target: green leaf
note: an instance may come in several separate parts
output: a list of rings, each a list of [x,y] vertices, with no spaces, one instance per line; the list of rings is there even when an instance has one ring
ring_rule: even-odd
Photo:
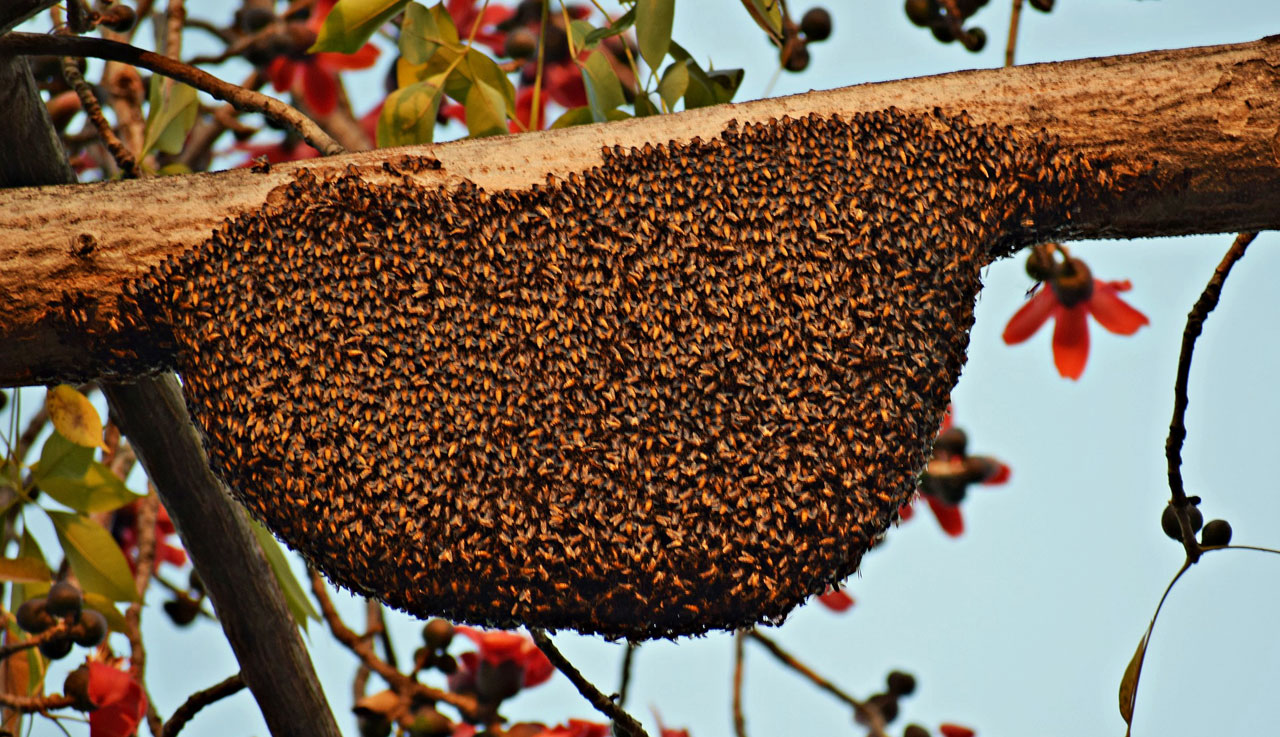
[[[636,13],[636,34],[641,55],[651,70],[659,69],[663,60],[667,54],[671,39],[675,0],[637,0],[635,7]]]
[[[378,148],[428,143],[433,140],[439,108],[444,95],[440,83],[444,80],[438,75],[433,81],[422,81],[396,90],[387,97],[378,122],[377,133]]]
[[[581,106],[568,110],[563,114],[551,125],[551,129],[564,128],[593,123],[594,119],[592,112],[588,106]],[[621,110],[612,110],[607,112],[607,119],[611,121],[630,119],[632,116]]]
[[[249,523],[283,593],[287,604],[297,624],[307,630],[307,619],[319,620],[319,615],[306,593],[296,578],[279,544],[274,537],[265,527],[250,517]]]
[[[0,558],[0,580],[21,583],[49,582],[52,577],[52,573],[42,557]]]
[[[780,4],[780,0],[741,0],[744,6],[752,18],[761,29],[768,33],[774,41],[780,43],[782,38],[782,20]]]
[[[1131,725],[1137,692],[1137,688],[1144,660],[1150,632],[1148,631],[1141,640],[1134,654],[1126,668],[1119,689],[1119,708],[1126,725]],[[1126,735],[1130,732],[1127,728]]]
[[[315,43],[308,51],[314,53],[327,51],[348,54],[358,52],[379,28],[402,10],[409,0],[338,0],[326,17]]]
[[[636,96],[634,103],[635,117],[646,117],[659,114],[661,113],[646,93],[642,93]]]
[[[131,492],[125,485],[107,466],[92,460],[84,474],[75,478],[63,475],[53,475],[43,479],[38,486],[55,500],[71,509],[84,513],[94,513],[115,510],[144,497]]]
[[[668,112],[674,110],[675,105],[688,89],[690,76],[687,61],[677,61],[668,66],[663,74],[657,90]]]
[[[689,82],[684,97],[686,109],[691,109],[725,103],[731,101],[742,81],[744,74],[742,69],[731,69],[704,71],[686,50],[673,40],[670,46],[670,54],[676,61],[685,61],[689,75]]]
[[[465,97],[466,122],[470,136],[474,138],[504,134],[508,132],[506,125],[506,100],[500,91],[484,81],[476,79]]]
[[[109,532],[96,522],[84,515],[45,510],[53,523],[64,552],[85,593],[98,593],[113,601],[133,601],[138,599],[132,573],[124,555]]]
[[[598,50],[591,53],[585,62],[580,62],[583,72],[583,79],[586,89],[589,105],[594,122],[603,122],[608,120],[608,112],[617,108],[625,103],[625,97],[621,85],[611,64],[604,52]]]
[[[632,6],[627,12],[617,18],[609,26],[594,29],[585,35],[583,42],[584,47],[591,48],[603,40],[623,33],[636,23],[637,15],[636,6]]]
[[[70,385],[62,384],[48,390],[46,397],[46,410],[53,427],[64,437],[74,443],[91,448],[102,446],[103,423],[96,409],[86,396]]]
[[[40,458],[32,472],[32,480],[38,487],[51,478],[62,478],[77,479],[85,477],[93,460],[94,449],[71,442],[59,432],[55,431],[46,440],[42,448]]]
[[[399,41],[399,48],[402,54],[402,58],[411,64],[423,64],[435,54],[444,41],[434,16],[426,7],[413,1],[407,7]]]
[[[588,37],[599,30],[586,20],[578,19],[571,21],[569,26],[570,34],[573,40],[573,47],[579,54],[583,51],[594,47],[594,43],[588,41]]]
[[[440,33],[441,40],[445,45],[459,46],[461,42],[459,34],[451,15],[441,2],[430,8],[430,12]]]
[[[196,89],[156,74],[151,77],[148,114],[142,157],[154,149],[173,155],[180,152],[186,139],[187,134],[196,121],[199,107]]]
[[[97,593],[85,592],[83,596],[84,605],[89,608],[102,613],[106,619],[111,630],[125,633],[128,629],[128,625],[124,617],[109,598]]]

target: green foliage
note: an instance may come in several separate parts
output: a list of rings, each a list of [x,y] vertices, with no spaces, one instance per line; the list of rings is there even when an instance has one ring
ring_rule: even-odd
[[[604,51],[596,50],[589,55],[586,61],[580,64],[593,122],[603,122],[609,119],[608,113],[622,106],[626,101],[622,87],[610,61]]]
[[[637,39],[641,55],[650,68],[656,71],[661,65],[668,52],[672,33],[675,0],[637,0],[635,7]]]
[[[359,51],[374,33],[383,25],[404,9],[409,0],[339,0],[327,16],[314,45],[308,50],[312,53],[321,52],[334,52],[349,54]]]
[[[58,502],[78,512],[87,513],[110,511],[126,505],[140,498],[128,489],[112,471],[100,462],[93,460],[93,449],[72,443],[56,431],[49,436],[42,448],[41,456],[32,473],[32,480],[36,486]]]
[[[174,154],[181,152],[188,133],[195,123],[199,110],[197,92],[194,88],[156,74],[152,76],[149,93],[148,113],[143,150],[139,155],[140,158],[153,150]]]
[[[112,601],[134,601],[137,597],[133,576],[128,563],[119,547],[109,532],[89,517],[82,514],[48,511],[48,516],[53,523],[65,555],[84,592],[100,594]]]
[[[250,517],[250,526],[263,552],[284,595],[286,601],[295,622],[306,631],[308,619],[319,620],[319,615],[307,594],[294,575],[276,539],[263,525]]]

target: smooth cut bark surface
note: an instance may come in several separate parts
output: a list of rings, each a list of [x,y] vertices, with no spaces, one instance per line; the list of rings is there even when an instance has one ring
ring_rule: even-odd
[[[68,296],[98,303],[98,319],[111,319],[111,301],[121,282],[202,241],[225,219],[263,206],[303,168],[322,176],[353,167],[368,179],[391,181],[384,162],[412,172],[422,156],[439,160],[441,169],[419,168],[413,177],[427,185],[452,186],[468,180],[488,190],[523,188],[600,164],[602,147],[715,138],[733,119],[743,124],[788,116],[850,114],[894,107],[910,113],[967,111],[974,122],[1009,126],[1015,134],[1047,130],[1069,151],[1122,163],[1121,170],[1141,175],[1129,189],[1045,231],[1057,238],[1113,238],[1274,229],[1280,221],[1280,36],[1254,42],[953,74],[882,83],[556,131],[361,153],[272,167],[266,174],[248,170],[75,186],[19,189],[0,193],[0,367],[0,385],[16,385],[54,376],[74,376],[84,348],[55,334],[46,317],[50,304]]]

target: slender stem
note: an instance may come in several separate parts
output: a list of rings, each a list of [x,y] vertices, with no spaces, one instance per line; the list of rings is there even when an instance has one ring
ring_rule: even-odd
[[[16,642],[11,642],[0,646],[0,660],[4,660],[14,654],[40,645],[44,643],[65,638],[70,627],[64,622],[59,622],[49,629],[41,633]]]
[[[755,627],[746,631],[747,635],[761,644],[781,662],[809,680],[817,686],[851,707],[858,716],[862,717],[874,734],[883,732],[883,719],[878,710],[871,708],[865,703],[850,695],[814,671],[782,648],[774,641],[761,633]]]
[[[627,698],[633,664],[634,654],[639,646],[637,643],[628,641],[626,645],[621,673],[621,680],[618,693],[617,703],[620,707],[624,707]]]
[[[1175,403],[1166,444],[1167,473],[1173,506],[1184,509],[1188,504],[1181,469],[1182,460],[1181,451],[1186,437],[1185,414],[1189,403],[1188,392],[1189,374],[1196,343],[1207,317],[1217,306],[1224,283],[1234,265],[1243,255],[1258,233],[1242,233],[1237,236],[1219,264],[1188,316],[1183,335],[1175,383]],[[1188,556],[1193,559],[1197,557],[1191,549],[1195,544],[1194,536],[1183,519],[1183,534],[1184,544],[1188,545]]]
[[[165,40],[163,50],[164,55],[178,61],[181,57],[181,51],[183,34],[186,23],[186,12],[184,0],[169,0],[166,7],[165,28]]]
[[[565,657],[556,647],[543,629],[530,627],[529,631],[536,645],[545,653],[552,664],[570,680],[580,693],[592,706],[612,720],[614,724],[614,732],[621,737],[647,737],[645,731],[638,721],[587,680]]]
[[[103,114],[101,106],[92,88],[83,78],[79,71],[75,57],[65,56],[61,58],[64,79],[73,89],[80,100],[82,108],[97,131],[99,137],[126,178],[136,178],[140,174],[136,159],[133,154],[118,137]]]
[[[194,716],[205,707],[227,697],[235,694],[245,688],[245,684],[240,674],[236,673],[215,685],[201,691],[194,693],[174,712],[172,716],[163,726],[161,737],[175,737]]]
[[[1164,604],[1175,585],[1195,562],[1188,558],[1166,587],[1161,597],[1147,629],[1142,638],[1143,644],[1136,668],[1132,688],[1132,694],[1128,705],[1130,709],[1128,724],[1129,729],[1126,734],[1132,731],[1133,706],[1136,706],[1137,691],[1143,665],[1155,624]]]
[[[54,36],[30,33],[11,32],[0,38],[0,55],[55,55],[99,58],[137,66],[190,85],[215,97],[226,101],[243,111],[258,112],[280,125],[293,129],[310,144],[325,155],[342,154],[345,149],[301,112],[275,98],[230,84],[203,71],[167,57],[126,44],[99,38],[75,36]]]
[[[1008,36],[1005,53],[1004,64],[1007,68],[1014,66],[1014,61],[1020,22],[1020,17],[1024,0],[1012,0],[1012,6]]]
[[[154,572],[157,537],[156,533],[159,504],[159,498],[153,491],[138,504],[135,523],[137,531],[137,555],[135,563],[135,585],[139,598],[130,604],[125,613],[125,619],[128,626],[126,633],[131,648],[130,671],[135,680],[145,688],[146,650],[142,639],[140,622],[145,594]],[[152,734],[159,737],[163,730],[163,722],[154,710],[147,710],[147,721]],[[149,698],[148,704],[155,703]]]
[[[735,631],[734,642],[734,660],[733,683],[732,713],[735,737],[746,737],[745,719],[743,706],[744,656],[745,630]]]
[[[549,8],[551,0],[543,0],[541,7],[541,17],[539,29],[539,36],[537,50],[536,67],[529,130],[540,130],[540,126],[543,121],[540,120],[541,98],[544,68],[546,30],[549,20]]]
[[[957,5],[956,0],[937,0],[946,9],[945,19],[949,28],[955,37],[963,42],[969,35],[967,31],[963,28],[963,16],[960,12]]]
[[[71,707],[75,704],[75,699],[71,697],[62,695],[36,696],[26,696],[8,693],[0,693],[0,702],[5,708],[24,713],[38,713]]]

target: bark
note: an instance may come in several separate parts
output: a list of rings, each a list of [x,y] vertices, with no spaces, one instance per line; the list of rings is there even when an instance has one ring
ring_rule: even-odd
[[[361,153],[274,167],[266,174],[247,170],[68,187],[24,189],[0,193],[0,296],[0,385],[22,384],[40,377],[75,375],[85,349],[73,340],[60,341],[46,318],[49,304],[68,296],[98,302],[98,319],[111,319],[111,299],[122,281],[205,239],[222,220],[272,201],[272,193],[304,167],[322,176],[356,166],[366,178],[386,177],[381,165],[422,157],[438,158],[443,168],[415,173],[422,183],[449,186],[469,180],[486,189],[522,188],[600,164],[600,147],[716,137],[732,119],[743,123],[810,114],[849,114],[895,107],[907,112],[968,112],[975,122],[1007,125],[1015,134],[1046,130],[1066,149],[1094,159],[1109,158],[1138,176],[1127,190],[1076,215],[1070,223],[1045,223],[1046,233],[1075,238],[1117,238],[1272,229],[1280,223],[1280,36],[1254,42],[953,74],[876,84],[558,131]],[[77,255],[77,246],[92,245],[89,255]]]
[[[272,735],[338,737],[339,732],[303,642],[275,578],[241,510],[211,471],[175,378],[171,375],[127,385],[103,384],[116,421],[127,434],[183,538],[183,542],[213,602],[225,632]],[[76,181],[24,58],[0,58],[0,109],[7,112],[9,124],[0,135],[0,187]],[[14,679],[24,680],[19,687],[25,693],[25,658],[8,658],[0,672],[0,690],[16,691]],[[6,727],[16,723],[13,711],[4,714]]]

